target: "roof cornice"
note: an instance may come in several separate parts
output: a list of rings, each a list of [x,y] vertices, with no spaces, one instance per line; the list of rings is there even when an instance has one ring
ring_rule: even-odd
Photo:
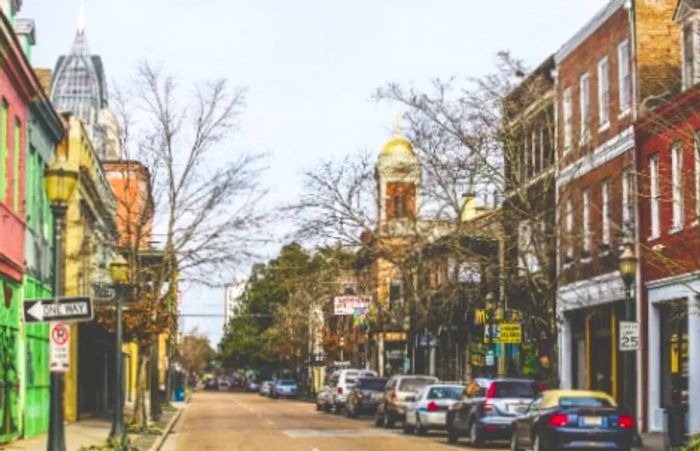
[[[592,19],[585,25],[571,38],[563,45],[555,55],[556,64],[558,65],[590,36],[606,21],[618,10],[626,5],[631,0],[610,0],[609,3],[596,13]]]

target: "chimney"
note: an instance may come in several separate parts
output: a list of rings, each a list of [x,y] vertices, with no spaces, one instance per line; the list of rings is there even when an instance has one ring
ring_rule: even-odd
[[[463,202],[460,217],[460,219],[463,223],[470,220],[477,216],[477,206],[476,208],[477,200],[477,196],[473,193],[466,193],[462,195],[463,199]]]
[[[33,19],[28,19],[22,18],[16,20],[14,28],[19,40],[23,52],[27,60],[31,62],[32,49],[35,44],[35,23]]]

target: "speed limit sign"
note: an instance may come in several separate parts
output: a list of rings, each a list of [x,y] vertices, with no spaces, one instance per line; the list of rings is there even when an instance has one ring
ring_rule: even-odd
[[[631,322],[621,321],[619,324],[619,351],[635,351],[639,349],[640,340],[639,325],[637,322]]]

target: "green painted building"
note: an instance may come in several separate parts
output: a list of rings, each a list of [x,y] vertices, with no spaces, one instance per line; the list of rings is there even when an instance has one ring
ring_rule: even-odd
[[[52,293],[53,270],[52,265],[53,245],[51,208],[45,191],[44,172],[53,159],[57,147],[64,134],[64,126],[45,94],[36,96],[27,109],[27,137],[25,149],[25,234],[24,247],[25,265],[23,277],[21,302],[17,304],[21,315],[21,303],[26,299],[51,297]],[[50,387],[48,324],[26,324],[20,321],[18,372],[21,387],[19,404],[23,436],[30,437],[48,432]],[[29,58],[33,41],[33,31],[25,28],[23,33],[18,33],[20,42],[27,58]],[[38,80],[50,80],[50,70],[38,70]]]

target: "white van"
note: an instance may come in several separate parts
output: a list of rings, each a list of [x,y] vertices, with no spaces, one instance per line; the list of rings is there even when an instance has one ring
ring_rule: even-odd
[[[345,409],[349,392],[356,382],[359,377],[378,377],[378,372],[371,370],[349,369],[343,369],[333,373],[329,384],[333,390],[333,397],[332,408],[334,413],[339,414]]]

